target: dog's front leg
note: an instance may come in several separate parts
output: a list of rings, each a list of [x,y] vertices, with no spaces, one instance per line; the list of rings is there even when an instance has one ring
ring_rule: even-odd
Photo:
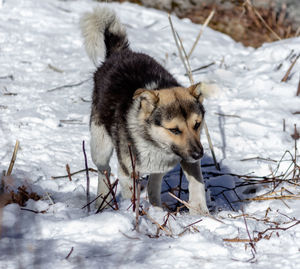
[[[189,163],[182,161],[181,166],[187,179],[189,183],[189,203],[191,207],[189,210],[191,215],[192,214],[209,214],[209,211],[207,207],[206,201],[205,186],[202,175],[200,162],[190,163]]]
[[[150,174],[149,177],[147,188],[149,200],[152,205],[156,206],[161,207],[161,189],[163,174]]]

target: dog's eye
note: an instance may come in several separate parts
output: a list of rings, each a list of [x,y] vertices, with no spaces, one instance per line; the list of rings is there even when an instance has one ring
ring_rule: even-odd
[[[169,130],[169,131],[176,135],[178,135],[182,133],[182,131],[181,131],[177,128],[171,128],[167,130]]]
[[[197,130],[200,126],[200,122],[196,122],[193,128],[195,130]]]

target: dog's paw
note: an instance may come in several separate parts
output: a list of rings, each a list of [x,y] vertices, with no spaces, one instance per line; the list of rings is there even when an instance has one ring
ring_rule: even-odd
[[[206,205],[204,205],[197,203],[199,204],[190,204],[189,213],[192,215],[210,215],[209,211]]]

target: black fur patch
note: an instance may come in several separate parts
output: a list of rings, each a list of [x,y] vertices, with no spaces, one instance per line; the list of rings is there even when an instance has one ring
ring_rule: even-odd
[[[170,73],[169,73],[151,57],[144,54],[132,52],[131,50],[127,48],[113,54],[104,62],[102,66],[98,68],[94,75],[93,112],[94,114],[98,115],[100,124],[104,124],[109,134],[112,135],[111,127],[117,124],[121,125],[118,128],[126,128],[120,124],[122,121],[125,125],[128,110],[133,101],[134,92],[138,89],[143,87],[146,83],[155,80],[160,88],[168,88],[180,86]]]

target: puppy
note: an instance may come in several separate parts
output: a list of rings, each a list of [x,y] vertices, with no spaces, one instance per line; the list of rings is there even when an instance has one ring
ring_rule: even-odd
[[[131,177],[132,167],[128,144],[136,159],[136,170],[140,174],[149,174],[148,188],[148,196],[151,204],[155,206],[161,206],[161,187],[163,175],[179,163],[183,170],[189,183],[189,194],[190,214],[208,214],[205,195],[205,187],[201,171],[200,160],[203,155],[203,148],[200,141],[200,137],[205,111],[202,104],[205,93],[211,86],[200,83],[186,88],[181,86],[172,75],[151,57],[145,54],[134,52],[130,49],[125,29],[118,19],[114,11],[104,6],[95,8],[93,12],[85,14],[81,20],[81,28],[87,54],[97,68],[94,74],[94,87],[90,123],[92,159],[98,169],[98,195],[105,196],[109,190],[105,182],[105,173],[110,173],[109,161],[115,149],[119,165],[119,174],[122,196],[127,199],[132,197],[132,181]],[[101,196],[97,201],[98,206],[102,201]]]

